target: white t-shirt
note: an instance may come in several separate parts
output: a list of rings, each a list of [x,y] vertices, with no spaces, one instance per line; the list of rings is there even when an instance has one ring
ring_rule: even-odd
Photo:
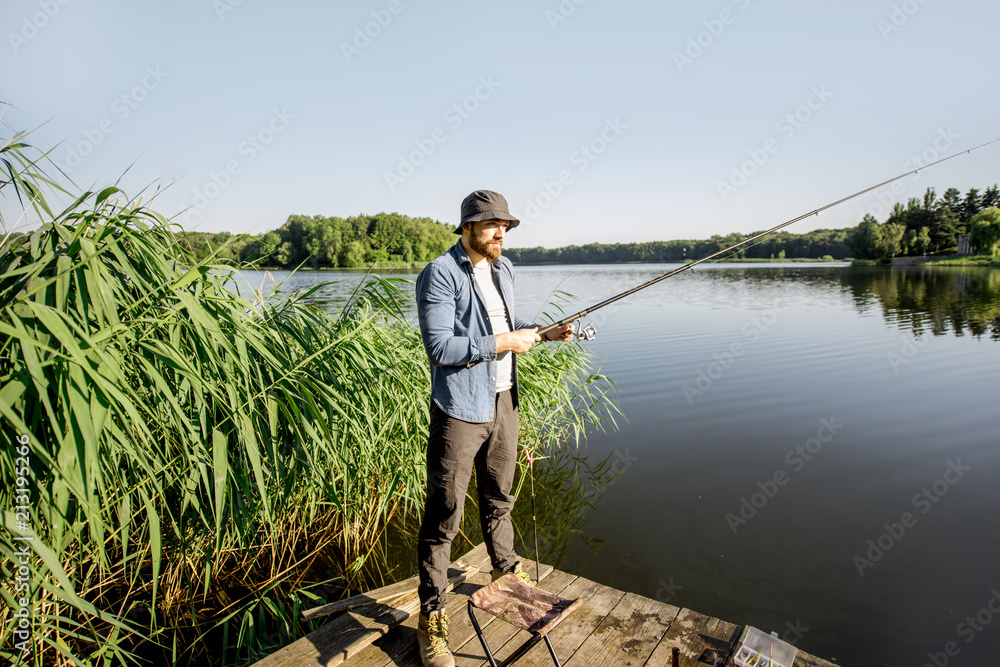
[[[473,266],[474,276],[485,299],[493,334],[507,333],[511,330],[505,306],[493,279],[491,266],[488,261],[484,261],[481,266]],[[496,389],[498,393],[512,388],[512,353],[508,351],[497,355],[497,368]]]

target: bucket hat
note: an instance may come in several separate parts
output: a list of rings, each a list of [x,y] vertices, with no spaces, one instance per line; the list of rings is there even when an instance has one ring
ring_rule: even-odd
[[[461,207],[461,220],[454,233],[461,234],[462,227],[467,222],[476,222],[486,220],[504,220],[509,222],[508,230],[516,227],[521,221],[510,214],[506,199],[498,193],[487,190],[477,190],[468,195],[463,201]]]

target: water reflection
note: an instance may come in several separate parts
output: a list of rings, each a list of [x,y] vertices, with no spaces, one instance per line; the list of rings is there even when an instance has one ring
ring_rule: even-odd
[[[970,267],[917,267],[886,268],[880,267],[856,267],[842,273],[843,284],[849,289],[860,312],[864,312],[877,304],[887,322],[918,335],[926,333],[941,336],[950,332],[957,336],[969,335],[978,338],[987,336],[992,340],[1000,340],[1000,270]]]
[[[798,290],[820,298],[832,291],[847,291],[860,313],[867,313],[877,306],[887,323],[916,335],[929,334],[939,336],[948,334],[1000,340],[1000,270],[978,267],[858,267],[825,264],[721,265],[707,266],[679,276],[665,295],[662,287],[654,287],[629,298],[658,300],[675,296],[686,302],[697,301],[700,295],[719,297],[718,287],[738,285],[740,290],[750,294],[773,287],[777,283],[795,283]],[[670,269],[670,265],[610,265],[606,266],[522,267],[518,269],[519,301],[528,311],[541,306],[535,300],[549,294],[555,285],[554,276],[564,277],[563,288],[577,294],[591,294],[603,297],[645,281]],[[306,300],[331,312],[336,312],[348,302],[354,290],[373,275],[362,271],[277,271],[273,272],[240,272],[235,287],[248,298],[277,286],[286,294],[316,289]],[[379,271],[380,276],[415,280],[418,270]],[[410,301],[403,305],[407,316],[415,316],[415,305]],[[402,290],[412,296],[413,283],[401,283]],[[581,308],[592,304],[579,302],[574,306]]]
[[[535,508],[537,520],[538,551],[541,563],[559,565],[570,548],[582,544],[592,548],[598,548],[604,540],[584,536],[584,528],[594,513],[596,504],[613,484],[628,462],[617,452],[595,463],[567,445],[558,449],[547,458],[536,458],[534,465]],[[378,554],[381,572],[393,573],[387,578],[399,581],[416,573],[416,557],[417,537],[422,511],[397,517],[387,529],[384,553]],[[516,536],[516,552],[532,560],[535,553],[532,523],[531,483],[523,456],[514,483],[514,493],[517,499],[512,515]],[[480,524],[475,481],[473,476],[466,498],[459,536],[453,542],[453,556],[466,552],[483,540]],[[384,585],[385,579],[365,582],[369,588]],[[533,578],[534,570],[525,563],[525,568]]]
[[[303,301],[332,313],[339,312],[350,300],[355,291],[376,276],[407,281],[415,281],[419,271],[410,269],[378,272],[355,270],[323,271],[237,271],[230,286],[246,299],[258,300],[269,295],[272,300],[279,300],[294,294],[307,294]],[[415,305],[410,297],[403,303],[404,313],[408,316],[416,316]],[[401,282],[397,286],[408,296],[413,296],[413,282]]]
[[[619,432],[590,434],[584,459],[568,450],[535,469],[541,560],[616,588],[658,598],[666,581],[684,585],[673,603],[731,621],[779,630],[790,620],[811,628],[799,648],[847,664],[919,664],[953,637],[957,617],[980,609],[991,588],[1000,552],[994,511],[1000,501],[1000,449],[996,445],[996,378],[1000,376],[1000,357],[984,353],[984,346],[1000,339],[1000,270],[970,267],[855,267],[825,264],[750,264],[700,267],[594,313],[599,338],[587,344],[616,384],[625,416]],[[580,296],[569,308],[575,311],[666,272],[670,265],[518,267],[518,308],[530,318],[556,287]],[[974,470],[890,553],[859,577],[853,560],[889,521],[914,508],[910,500],[959,457]],[[735,535],[725,518],[779,471],[792,472],[785,456],[814,435],[823,417],[845,425],[836,438]],[[310,297],[333,310],[361,283],[363,275],[310,271],[285,286],[301,290],[334,278],[337,284]],[[396,580],[415,572],[415,516],[387,535],[386,546],[394,552],[384,569]],[[515,510],[519,554],[532,555],[530,488],[525,480]],[[468,503],[456,554],[481,540],[473,492]],[[962,649],[966,664],[993,664],[998,643],[984,639]],[[698,382],[700,372],[712,373],[712,384],[691,403],[683,389]],[[635,461],[616,482],[602,481],[600,461],[613,470]],[[766,328],[746,327],[780,304],[780,317]],[[744,344],[737,359],[725,357],[735,341]]]
[[[549,459],[535,460],[535,499],[538,539],[538,551],[542,563],[560,564],[569,549],[579,542],[595,549],[604,543],[603,539],[585,536],[584,529],[595,510],[595,504],[615,482],[618,476],[630,462],[618,451],[595,464],[589,457],[580,455],[568,445],[551,453]],[[522,467],[515,488],[521,488],[513,515],[514,522],[521,543],[517,549],[520,554],[534,554],[531,514],[531,493],[530,480],[526,478],[526,470]]]

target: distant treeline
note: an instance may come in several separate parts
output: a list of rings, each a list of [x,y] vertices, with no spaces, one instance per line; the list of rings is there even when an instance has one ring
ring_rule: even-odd
[[[255,236],[234,236],[229,233],[181,233],[179,243],[201,259],[222,248],[218,256],[222,261],[251,262],[265,268],[292,268],[303,264],[312,268],[356,268],[379,264],[417,264],[429,261],[457,242],[452,227],[426,218],[413,218],[395,213],[363,215],[346,218],[293,215],[279,229]],[[707,240],[683,240],[620,244],[592,244],[559,248],[505,248],[504,252],[514,263],[573,263],[670,262],[701,258],[752,236],[735,233],[727,236],[714,236]],[[781,232],[734,251],[730,258],[828,258],[841,259],[850,255],[845,240],[849,229],[823,230],[800,234]]]
[[[291,215],[279,229],[254,236],[187,232],[179,233],[179,242],[200,260],[217,251],[219,261],[252,262],[263,268],[291,268],[301,265],[313,268],[357,268],[380,264],[421,264],[431,260],[456,242],[452,226],[427,218],[414,218],[396,213],[342,217]],[[869,214],[854,228],[816,230],[801,234],[780,232],[733,251],[726,259],[878,259],[926,253],[946,254],[957,249],[957,235],[971,232],[972,240],[983,248],[990,247],[991,213],[987,210],[1000,204],[1000,193],[995,185],[982,192],[973,188],[963,197],[958,189],[949,188],[941,198],[929,187],[922,199],[912,198],[904,205],[898,202],[883,224]],[[673,262],[699,259],[752,237],[756,233],[716,235],[706,240],[683,240],[604,244],[573,245],[559,248],[505,248],[504,253],[517,264],[572,263]]]
[[[992,213],[986,211],[1000,205],[1000,190],[994,185],[982,191],[973,187],[963,197],[958,189],[950,187],[940,199],[933,188],[928,188],[922,199],[910,198],[905,206],[897,202],[887,219],[881,223],[871,214],[866,215],[856,228],[851,230],[845,241],[856,259],[883,260],[898,256],[929,254],[946,254],[956,251],[958,234],[970,234],[972,243],[984,250],[992,246]]]
[[[237,262],[252,262],[263,268],[292,268],[303,264],[312,268],[350,268],[365,267],[377,263],[419,263],[429,261],[454,244],[457,238],[453,233],[453,227],[427,218],[415,218],[395,213],[380,213],[376,215],[362,215],[345,218],[316,216],[291,215],[279,229],[255,236],[244,235],[233,238],[229,232],[214,233],[180,233],[179,244],[194,252],[199,261],[222,247],[219,260]]]
[[[505,249],[504,253],[515,263],[531,264],[540,263],[567,263],[678,262],[703,258],[753,236],[755,232],[747,235],[735,233],[724,236],[716,235],[707,240],[685,240],[606,244],[596,243],[579,246],[574,245],[551,249],[539,247]],[[727,259],[737,260],[746,258],[765,259],[808,258],[843,259],[850,254],[845,242],[849,229],[821,229],[802,234],[780,232],[748,244],[727,255]]]

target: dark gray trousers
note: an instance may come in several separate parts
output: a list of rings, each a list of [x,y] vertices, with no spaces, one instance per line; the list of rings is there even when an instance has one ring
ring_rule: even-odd
[[[427,495],[424,515],[418,538],[419,592],[422,614],[445,609],[447,576],[452,541],[459,531],[468,484],[474,467],[476,471],[480,519],[485,543],[494,568],[505,571],[512,569],[517,559],[514,550],[514,535],[510,515],[515,500],[511,493],[517,457],[518,418],[509,390],[497,394],[494,421],[481,424],[465,422],[449,416],[432,402],[427,457]]]

